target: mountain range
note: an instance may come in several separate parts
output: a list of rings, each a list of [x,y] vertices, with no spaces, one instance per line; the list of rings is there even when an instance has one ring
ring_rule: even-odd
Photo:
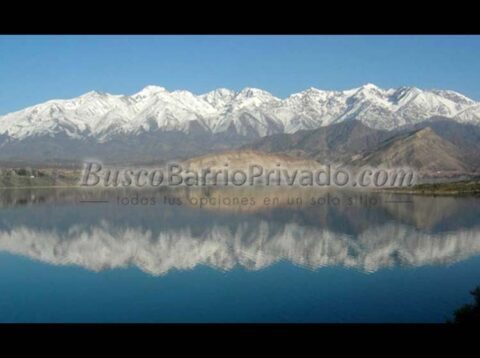
[[[195,95],[187,91],[170,91],[158,86],[148,86],[134,95],[115,95],[93,91],[72,99],[49,101],[0,117],[0,161],[62,162],[80,161],[86,158],[97,158],[105,161],[138,162],[154,162],[194,156],[240,148],[251,148],[263,151],[284,153],[296,156],[307,156],[315,160],[349,162],[374,150],[385,140],[427,127],[449,144],[441,145],[442,151],[455,151],[454,157],[460,156],[461,167],[475,168],[480,136],[480,103],[454,91],[444,90],[423,90],[413,87],[382,89],[372,84],[367,84],[360,87],[343,91],[329,91],[310,88],[282,99],[260,89],[246,88],[237,92],[226,89],[218,89],[202,95]]]
[[[0,134],[19,140],[27,137],[63,133],[72,138],[95,137],[100,143],[120,134],[133,134],[157,130],[189,133],[203,131],[214,133],[233,131],[241,135],[265,136],[276,133],[293,133],[299,130],[312,129],[352,119],[356,119],[373,128],[390,130],[406,125],[414,124],[435,116],[449,117],[460,123],[480,124],[480,103],[454,91],[440,90],[423,90],[413,87],[403,87],[395,89],[382,89],[372,84],[367,84],[358,88],[342,91],[326,91],[312,88],[291,95],[285,99],[280,99],[265,91],[253,88],[246,88],[238,92],[222,88],[199,96],[187,91],[170,91],[158,86],[148,86],[134,95],[115,95],[93,91],[72,99],[64,100],[53,100],[12,113],[0,117]]]

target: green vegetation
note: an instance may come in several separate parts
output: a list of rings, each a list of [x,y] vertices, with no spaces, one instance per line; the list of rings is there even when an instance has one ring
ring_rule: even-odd
[[[475,301],[471,304],[467,304],[463,306],[459,309],[454,312],[454,318],[453,323],[462,324],[480,324],[480,287],[478,287],[471,292],[471,293]]]
[[[24,168],[2,168],[0,171],[0,188],[40,187],[71,186],[73,186],[77,184],[80,173],[76,170],[64,169],[46,169]]]
[[[434,195],[480,195],[480,180],[466,180],[464,181],[437,183],[421,184],[411,187],[386,189],[389,191],[396,192],[417,194]]]
[[[81,175],[81,169],[63,168],[38,168],[20,167],[0,168],[0,188],[19,188],[42,187],[54,187],[77,186]],[[437,183],[421,184],[410,187],[401,187],[381,189],[379,190],[409,194],[432,195],[466,195],[480,196],[480,178],[476,178],[471,180]]]

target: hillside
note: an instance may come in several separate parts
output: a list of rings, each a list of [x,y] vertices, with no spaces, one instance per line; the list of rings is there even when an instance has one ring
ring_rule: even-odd
[[[472,172],[474,168],[465,161],[462,151],[452,143],[438,136],[429,126],[425,128],[411,133],[406,133],[389,139],[382,143],[376,148],[370,152],[366,152],[354,158],[350,163],[356,166],[389,167],[410,167],[416,169],[422,176],[435,177],[448,177]]]
[[[300,131],[293,134],[280,134],[265,137],[251,144],[244,146],[244,148],[250,148],[270,153],[277,152],[295,156],[311,158],[323,163],[342,162],[348,161],[354,154],[375,148],[380,143],[394,134],[389,132],[370,128],[358,121],[354,120],[319,128],[315,130],[305,131]]]

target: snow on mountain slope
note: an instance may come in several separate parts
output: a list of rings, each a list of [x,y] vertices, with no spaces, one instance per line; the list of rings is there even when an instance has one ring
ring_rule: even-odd
[[[413,87],[404,87],[396,89],[382,89],[372,84],[367,84],[357,88],[344,91],[327,91],[311,88],[282,100],[263,90],[250,88],[237,92],[222,88],[199,96],[187,91],[170,91],[158,86],[148,86],[131,96],[117,95],[92,91],[76,98],[64,100],[53,100],[12,113],[0,117],[0,134],[19,140],[34,136],[63,134],[75,138],[93,137],[101,143],[118,134],[135,134],[139,132],[157,130],[190,132],[192,123],[197,124],[207,132],[218,133],[232,130],[241,135],[263,136],[281,132],[292,133],[302,129],[312,129],[348,120],[356,119],[373,128],[389,130],[405,125],[418,123],[433,116],[447,117],[463,123],[480,124],[480,104],[457,92],[446,90],[423,90]]]
[[[236,93],[230,89],[220,88],[200,96],[204,100],[215,108],[219,110],[223,110],[227,107],[229,103],[231,103],[234,98]]]
[[[135,101],[130,97],[100,93],[92,91],[71,100],[53,100],[0,117],[0,133],[8,134],[12,138],[20,139],[34,135],[54,134],[64,132],[73,137],[101,133],[105,131],[112,132],[121,128],[129,123],[129,119],[133,117],[138,110],[135,105]]]
[[[457,114],[455,118],[460,122],[469,123],[480,123],[480,103],[473,104],[475,105],[470,106],[463,110],[458,113]]]

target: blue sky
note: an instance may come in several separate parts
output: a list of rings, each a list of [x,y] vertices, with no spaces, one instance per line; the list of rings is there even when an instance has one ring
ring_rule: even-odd
[[[480,36],[0,36],[0,115],[53,98],[70,98],[92,90],[121,94],[131,94],[150,84],[161,85],[169,90],[186,89],[198,94],[222,87],[239,90],[245,87],[256,87],[264,89],[279,97],[284,97],[309,87],[340,90],[351,88],[370,82],[382,87],[412,86],[455,90],[480,101]]]

